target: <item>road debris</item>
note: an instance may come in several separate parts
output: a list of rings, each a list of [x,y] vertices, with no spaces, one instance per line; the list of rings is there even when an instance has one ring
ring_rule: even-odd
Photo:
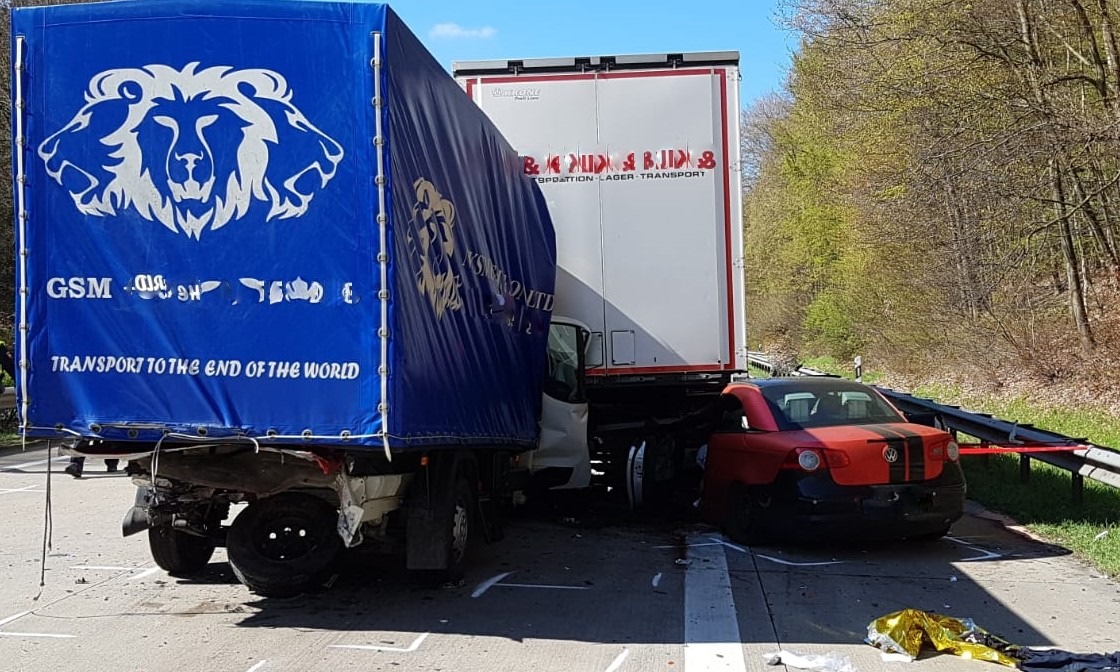
[[[903,654],[913,660],[917,658],[924,643],[929,643],[937,650],[970,659],[994,662],[1011,667],[1018,667],[1017,661],[993,647],[1003,649],[1010,646],[1007,642],[985,631],[968,618],[961,619],[912,609],[905,609],[876,619],[868,625],[866,642],[884,652]]]
[[[798,654],[783,650],[762,655],[768,666],[784,665],[788,668],[818,672],[859,672],[847,658],[831,654],[826,655]]]

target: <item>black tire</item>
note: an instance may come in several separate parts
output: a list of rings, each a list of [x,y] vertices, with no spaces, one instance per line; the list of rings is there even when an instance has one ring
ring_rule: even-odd
[[[748,487],[740,483],[735,483],[729,488],[727,500],[727,513],[725,527],[725,532],[729,538],[738,543],[749,545],[761,543],[765,540],[759,518],[759,511],[752,492]]]
[[[206,568],[215,550],[215,540],[190,534],[173,529],[170,525],[148,528],[149,547],[153,559],[159,567],[174,577],[190,577],[198,574]]]
[[[911,540],[919,542],[935,542],[946,536],[950,530],[951,525],[947,525],[934,531],[916,535],[909,537]]]
[[[235,518],[227,536],[227,550],[231,567],[236,577],[253,592],[265,597],[292,597],[316,587],[325,577],[342,549],[342,542],[336,531],[337,511],[322,499],[303,493],[284,493],[253,502]]]

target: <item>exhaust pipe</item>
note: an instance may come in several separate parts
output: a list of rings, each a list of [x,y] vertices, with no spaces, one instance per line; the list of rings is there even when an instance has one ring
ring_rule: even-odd
[[[152,526],[153,522],[149,515],[149,509],[151,502],[151,489],[147,487],[138,487],[135,498],[134,504],[126,513],[122,525],[123,536],[127,537],[143,531]]]

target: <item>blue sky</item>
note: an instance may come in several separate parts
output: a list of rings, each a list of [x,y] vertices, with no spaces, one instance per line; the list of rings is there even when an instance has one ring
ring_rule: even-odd
[[[742,87],[741,102],[746,108],[758,97],[782,87],[796,40],[777,25],[777,0],[694,0],[683,2],[652,0],[641,2],[570,0],[561,4],[519,0],[515,2],[472,0],[390,0],[390,4],[441,63],[450,70],[452,60],[466,60],[726,50],[738,50],[741,55]]]

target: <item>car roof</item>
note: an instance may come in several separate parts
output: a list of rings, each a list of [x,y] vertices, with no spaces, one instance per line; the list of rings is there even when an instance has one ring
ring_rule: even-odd
[[[762,388],[795,388],[799,390],[867,390],[871,389],[868,385],[836,376],[787,376],[789,377],[753,378],[746,381],[739,381],[730,385],[752,385]]]

